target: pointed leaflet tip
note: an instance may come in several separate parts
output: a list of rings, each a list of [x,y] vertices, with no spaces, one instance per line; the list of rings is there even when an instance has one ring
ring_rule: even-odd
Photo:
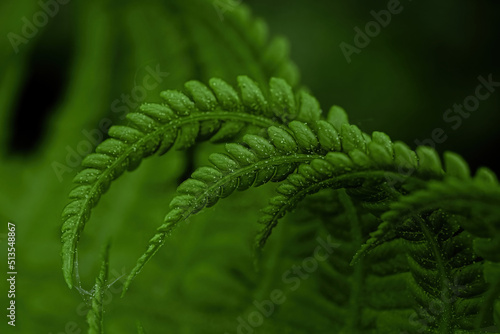
[[[123,298],[128,290],[130,286],[130,285],[134,279],[139,273],[142,269],[145,263],[141,263],[143,264],[137,264],[132,270],[127,277],[126,280],[123,285],[121,296],[121,298]]]
[[[165,240],[165,237],[170,235],[170,233],[182,216],[183,209],[173,209],[165,218],[165,223],[157,229],[158,232],[150,239],[148,247],[146,251],[137,261],[135,267],[131,271],[127,277],[126,281],[124,282],[121,297],[123,298],[134,278],[141,272],[143,268],[162,246]]]
[[[62,253],[62,266],[63,276],[65,281],[69,288],[70,289],[74,288],[73,287],[73,280],[74,268],[75,254],[71,249],[67,250],[68,246],[67,244],[63,244]]]

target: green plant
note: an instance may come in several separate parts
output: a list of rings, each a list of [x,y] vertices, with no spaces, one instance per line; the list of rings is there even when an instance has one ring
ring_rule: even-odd
[[[132,281],[166,241],[175,227],[195,214],[215,205],[221,199],[271,182],[279,184],[259,220],[263,227],[255,243],[257,264],[262,269],[257,276],[246,267],[230,270],[210,278],[242,295],[253,290],[261,297],[269,295],[271,289],[283,284],[278,278],[286,264],[312,254],[317,236],[329,237],[339,245],[327,261],[320,264],[318,278],[287,299],[281,307],[273,306],[273,322],[265,325],[268,332],[410,333],[459,333],[498,332],[500,307],[500,277],[498,265],[500,250],[500,188],[493,172],[482,167],[472,177],[468,167],[459,155],[446,152],[442,161],[434,149],[420,146],[414,151],[402,142],[394,142],[383,132],[367,134],[349,122],[346,113],[335,105],[325,115],[314,97],[296,84],[296,73],[286,54],[282,39],[277,41],[257,63],[247,58],[243,52],[243,66],[251,77],[237,76],[237,88],[223,80],[203,75],[207,82],[189,81],[184,85],[184,92],[170,90],[162,92],[163,103],[147,103],[127,115],[127,121],[110,129],[108,138],[82,161],[83,170],[75,177],[69,205],[63,210],[62,249],[64,279],[71,289],[77,275],[78,243],[93,208],[108,189],[124,172],[136,169],[147,156],[170,154],[172,149],[191,152],[205,141],[225,144],[223,152],[209,155],[210,166],[197,168],[178,188],[178,195],[170,202],[170,210],[131,272],[124,286],[125,293]],[[102,332],[103,291],[106,287],[108,262],[106,254],[95,286],[88,318],[90,332]],[[250,24],[258,33],[249,36],[234,50],[255,50],[267,43],[259,24],[242,19],[243,8],[227,15],[241,32]],[[261,256],[260,252],[281,218],[296,209],[271,251]],[[236,316],[225,312],[235,300],[220,300],[221,316],[232,318],[212,329],[237,327]],[[207,301],[199,301],[201,311],[208,310]],[[227,81],[233,80],[230,71],[224,74]],[[293,317],[286,313],[295,306]],[[232,43],[240,43],[233,34]],[[155,176],[165,171],[157,168]]]
[[[263,92],[248,77],[239,77],[239,93],[220,79],[212,79],[209,87],[195,81],[186,83],[187,96],[177,92],[164,92],[165,104],[144,104],[139,111],[127,115],[130,125],[111,127],[110,137],[82,162],[85,168],[75,179],[77,185],[70,196],[74,201],[64,210],[63,241],[64,268],[68,285],[72,284],[73,267],[76,244],[91,209],[111,181],[104,173],[112,173],[115,179],[129,166],[137,166],[143,158],[155,153],[164,154],[175,144],[177,148],[184,149],[194,144],[197,138],[228,141],[224,153],[212,153],[209,158],[213,166],[199,168],[177,188],[179,195],[170,202],[171,209],[126,282],[125,289],[167,239],[176,225],[236,191],[241,191],[273,181],[279,184],[260,221],[264,227],[258,238],[257,247],[262,247],[280,218],[297,206],[302,199],[323,189],[333,189],[336,200],[344,205],[347,217],[339,225],[334,215],[325,214],[326,227],[337,240],[337,223],[339,231],[352,229],[349,242],[352,250],[365,244],[364,255],[357,254],[352,271],[351,293],[359,289],[369,294],[368,286],[384,294],[382,305],[365,305],[360,295],[341,306],[355,307],[361,314],[347,313],[336,329],[352,333],[381,329],[385,332],[396,331],[411,314],[412,307],[422,313],[422,326],[440,333],[474,330],[494,325],[494,309],[498,306],[499,276],[485,277],[485,273],[496,267],[500,248],[498,229],[500,188],[494,174],[487,169],[481,169],[472,178],[465,162],[458,155],[447,152],[444,157],[445,171],[435,150],[421,146],[414,152],[401,142],[392,143],[388,136],[379,132],[368,135],[348,123],[347,116],[340,107],[333,107],[324,118],[316,101],[306,93],[293,94],[290,86],[280,79],[271,79],[268,91]],[[410,287],[414,295],[412,303],[404,293],[389,297],[391,284]],[[336,262],[331,261],[331,282],[337,281]],[[412,172],[404,175],[397,171],[402,167]],[[442,308],[429,310],[434,302]],[[284,119],[292,120],[287,125],[280,121]],[[409,259],[401,258],[405,252]]]

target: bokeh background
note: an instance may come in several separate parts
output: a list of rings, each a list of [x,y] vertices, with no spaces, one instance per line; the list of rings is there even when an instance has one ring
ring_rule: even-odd
[[[156,88],[148,91],[144,101],[158,101],[159,90],[180,89],[185,81],[220,75],[232,83],[236,74],[267,75],[234,60],[239,47],[228,23],[230,16],[246,7],[267,23],[271,35],[286,36],[290,45],[290,56],[300,71],[299,86],[306,86],[326,110],[333,104],[342,106],[349,114],[351,122],[368,132],[380,130],[415,147],[415,140],[429,139],[434,128],[442,128],[449,139],[435,146],[438,151],[453,150],[463,155],[473,169],[485,165],[499,173],[500,163],[496,153],[500,140],[500,86],[455,130],[443,120],[444,111],[474,94],[479,75],[500,82],[500,26],[498,1],[400,1],[402,9],[348,64],[339,46],[342,42],[354,44],[355,27],[364,28],[373,18],[370,12],[387,9],[388,1],[329,1],[275,0],[234,1],[222,20],[211,1],[70,1],[58,3],[56,14],[38,27],[31,36],[13,48],[11,32],[21,36],[23,26],[43,9],[38,1],[2,0],[0,7],[0,216],[1,261],[5,264],[7,220],[17,223],[18,289],[17,299],[18,333],[63,333],[74,327],[85,333],[86,327],[81,295],[64,284],[60,267],[60,214],[65,204],[77,166],[58,176],[54,169],[54,162],[64,163],[70,149],[87,140],[82,131],[96,130],[103,119],[122,122],[112,108],[114,101],[131,91],[151,69],[158,67],[168,74]],[[112,293],[106,308],[106,329],[111,333],[135,333],[135,320],[141,321],[147,332],[156,333],[162,328],[177,333],[221,332],[237,326],[236,317],[250,309],[252,299],[264,295],[274,280],[270,278],[263,288],[252,269],[251,244],[259,208],[266,204],[261,194],[271,193],[272,186],[238,195],[182,227],[138,279],[127,297],[120,299],[118,293]],[[82,238],[80,253],[83,288],[90,289],[99,265],[99,250],[108,239],[112,240],[111,267],[116,273],[129,270],[162,219],[179,180],[193,168],[206,163],[206,156],[215,149],[206,145],[190,154],[172,153],[164,158],[149,159],[136,171],[117,181],[95,210]],[[263,334],[289,322],[287,316],[278,316],[260,328]],[[287,254],[285,242],[270,245],[272,255]],[[5,282],[2,278],[0,303],[7,305]],[[289,310],[300,312],[299,302]],[[280,268],[286,268],[287,260],[283,260]],[[3,321],[0,328],[10,330]]]

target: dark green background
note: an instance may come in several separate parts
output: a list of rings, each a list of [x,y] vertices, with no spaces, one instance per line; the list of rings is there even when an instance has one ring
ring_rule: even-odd
[[[430,137],[433,129],[442,127],[449,139],[437,147],[439,151],[452,150],[459,152],[475,167],[483,165],[498,169],[496,156],[487,152],[499,142],[497,126],[500,119],[499,106],[500,93],[496,92],[487,100],[481,102],[479,107],[456,131],[450,128],[451,123],[443,122],[443,113],[455,103],[462,103],[465,97],[472,94],[478,82],[477,77],[493,74],[493,80],[500,81],[499,61],[500,23],[498,19],[500,4],[494,1],[401,1],[402,12],[391,17],[391,22],[358,54],[353,54],[351,64],[347,63],[339,46],[342,41],[353,45],[356,25],[363,30],[366,23],[374,19],[369,12],[387,9],[387,1],[272,1],[254,1],[246,3],[269,24],[271,33],[286,36],[291,43],[291,55],[301,71],[302,83],[310,88],[325,110],[334,104],[344,107],[349,113],[352,121],[368,132],[377,130],[386,132],[396,139],[410,143]],[[29,64],[15,106],[19,119],[29,115],[42,121],[62,97],[70,75],[69,69],[75,56],[74,31],[76,8],[70,3],[30,45]],[[25,150],[33,144],[22,144],[23,140],[35,141],[30,132],[29,139],[25,139],[26,123],[11,142],[15,149]],[[34,134],[43,136],[42,123],[33,122]],[[131,49],[121,49],[120,53],[132,53]],[[115,30],[117,39],[121,33]]]
[[[462,103],[467,96],[473,94],[480,74],[485,77],[492,72],[495,81],[500,81],[500,23],[498,19],[500,4],[496,1],[414,1],[400,1],[403,10],[399,14],[393,15],[390,24],[358,54],[353,54],[351,64],[347,63],[339,47],[341,41],[353,45],[355,25],[364,30],[365,24],[374,19],[369,12],[387,9],[388,1],[274,1],[271,6],[267,1],[253,1],[253,10],[267,18],[273,32],[284,34],[290,39],[292,46],[292,57],[300,69],[304,83],[308,85],[324,106],[336,104],[346,108],[353,122],[366,131],[384,131],[394,139],[400,139],[414,146],[414,140],[429,138],[432,130],[439,127],[443,128],[449,137],[447,141],[437,146],[438,151],[451,150],[461,153],[472,166],[487,165],[497,170],[500,166],[496,155],[488,153],[499,143],[500,137],[497,125],[500,120],[500,95],[498,90],[488,99],[455,131],[442,118],[444,111],[457,103]]]

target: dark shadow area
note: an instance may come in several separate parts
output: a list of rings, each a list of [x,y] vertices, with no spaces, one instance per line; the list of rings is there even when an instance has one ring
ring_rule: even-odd
[[[44,135],[44,131],[49,115],[55,111],[58,104],[65,94],[66,84],[69,80],[69,70],[71,63],[73,51],[73,43],[68,33],[61,32],[61,30],[70,31],[63,22],[55,20],[41,33],[38,39],[32,41],[34,45],[30,55],[23,86],[11,121],[12,130],[10,134],[9,147],[9,153],[26,155],[36,151]]]

